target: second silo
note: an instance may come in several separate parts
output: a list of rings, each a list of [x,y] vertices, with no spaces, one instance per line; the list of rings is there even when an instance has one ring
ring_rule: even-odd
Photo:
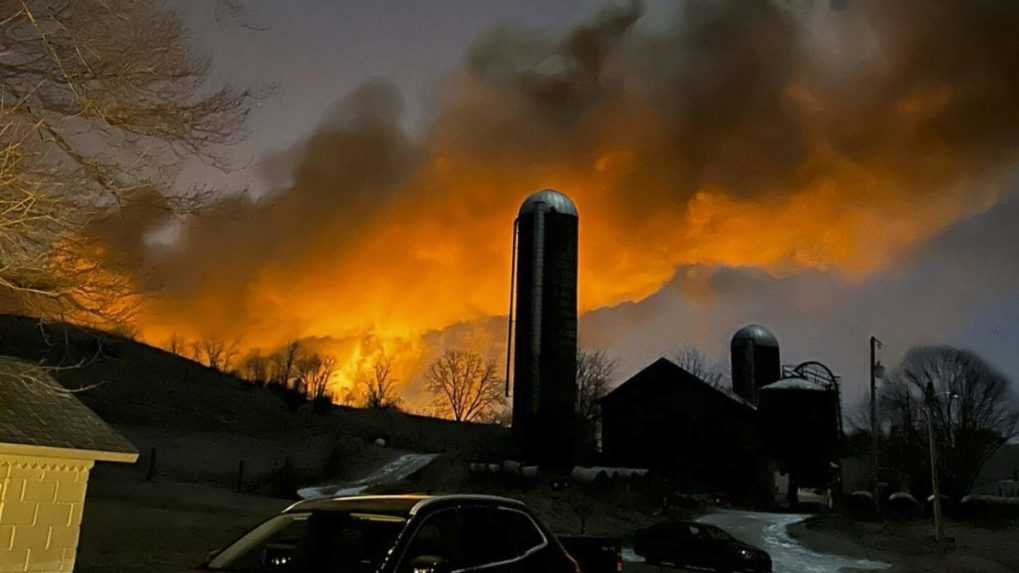
[[[781,363],[778,340],[766,327],[751,323],[735,333],[731,342],[731,374],[733,389],[739,396],[756,405],[758,401],[758,392],[760,388],[779,379],[781,375]]]
[[[548,189],[530,195],[521,206],[516,223],[515,330],[513,334],[513,433],[529,461],[554,465],[571,464],[575,440],[577,322],[578,211],[572,201],[559,191]]]

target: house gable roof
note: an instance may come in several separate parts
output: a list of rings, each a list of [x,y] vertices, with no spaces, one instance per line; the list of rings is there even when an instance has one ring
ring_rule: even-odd
[[[63,387],[44,368],[9,357],[0,357],[0,452],[34,454],[52,457],[71,457],[104,461],[134,462],[139,454],[130,443]]]

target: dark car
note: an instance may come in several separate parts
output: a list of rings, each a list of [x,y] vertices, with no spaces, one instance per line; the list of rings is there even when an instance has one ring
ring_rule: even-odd
[[[702,568],[725,572],[771,573],[772,569],[771,557],[765,551],[737,540],[719,527],[694,522],[672,521],[655,525],[637,532],[633,551],[651,563],[670,563],[678,566]]]
[[[578,563],[583,573],[620,573],[623,569],[622,545],[620,540],[616,538],[589,536],[585,535],[557,535],[559,540],[567,551]]]
[[[369,496],[310,500],[297,503],[253,529],[233,543],[220,551],[204,566],[204,570],[255,573],[437,573],[479,570],[494,573],[579,573],[579,567],[548,528],[521,502],[505,498],[475,495],[450,495],[446,496]]]

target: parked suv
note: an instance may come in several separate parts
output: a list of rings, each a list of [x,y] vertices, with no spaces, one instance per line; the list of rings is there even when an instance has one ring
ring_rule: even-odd
[[[579,567],[545,525],[521,502],[499,497],[475,495],[449,495],[445,496],[371,496],[310,500],[297,503],[258,526],[216,554],[202,569],[247,573],[441,573],[478,570],[494,573],[579,573]]]
[[[638,531],[635,537],[634,551],[650,563],[669,563],[682,567],[693,567],[725,572],[771,573],[772,561],[767,552],[739,541],[723,530],[714,526],[695,522],[669,521]]]

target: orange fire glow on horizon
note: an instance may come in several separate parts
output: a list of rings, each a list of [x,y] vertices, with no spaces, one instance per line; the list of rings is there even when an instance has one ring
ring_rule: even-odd
[[[686,3],[674,28],[658,37],[632,29],[640,14],[635,5],[607,9],[560,40],[502,31],[480,38],[463,69],[451,78],[433,124],[418,138],[400,129],[398,95],[385,85],[369,84],[342,103],[325,123],[296,148],[265,161],[272,190],[262,197],[228,196],[203,215],[184,222],[175,244],[146,252],[136,280],[159,286],[159,295],[145,300],[137,321],[143,339],[161,345],[171,337],[236,339],[243,351],[271,352],[293,339],[340,359],[337,389],[348,388],[365,358],[362,341],[368,333],[397,359],[397,375],[415,406],[425,400],[414,380],[440,348],[468,344],[497,359],[503,354],[508,297],[512,222],[523,198],[549,186],[570,195],[580,211],[579,311],[644,299],[671,281],[679,265],[750,266],[781,275],[810,268],[864,281],[956,221],[994,206],[1012,158],[996,150],[1015,149],[1016,131],[1010,128],[1019,81],[979,70],[1017,50],[1011,34],[963,26],[978,10],[956,13],[956,3],[927,10],[923,29],[912,10],[875,2],[844,14],[739,3]],[[860,38],[876,38],[873,49],[860,47]],[[718,41],[719,30],[734,32],[729,41]]]

